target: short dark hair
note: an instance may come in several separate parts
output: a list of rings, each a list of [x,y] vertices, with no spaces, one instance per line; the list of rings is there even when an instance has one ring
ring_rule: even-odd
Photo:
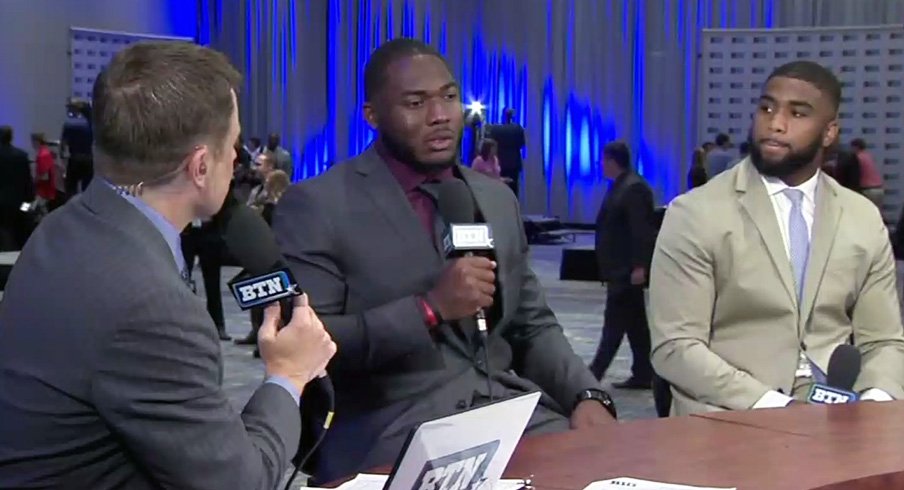
[[[237,93],[241,77],[222,53],[194,44],[182,42],[146,42],[133,45],[117,53],[96,80],[93,89],[94,117],[95,161],[101,174],[117,184],[133,184],[161,179],[175,171],[196,145],[204,143],[215,145],[216,152],[229,131],[231,116],[234,110],[233,93]]]
[[[858,150],[865,150],[867,145],[866,145],[865,141],[861,138],[855,138],[850,142],[850,146],[855,149]]]
[[[611,142],[605,145],[603,152],[604,158],[612,159],[621,169],[631,169],[630,156],[630,151],[626,144],[620,141],[614,141],[616,142]]]
[[[4,126],[0,126],[0,145],[8,146],[12,144],[13,136],[13,128],[7,125],[2,125]]]
[[[833,106],[833,109],[836,113],[840,105],[842,89],[840,82],[834,74],[827,68],[817,63],[806,60],[800,60],[787,63],[775,69],[767,78],[767,82],[772,79],[778,77],[790,78],[804,81],[813,85],[828,96]]]
[[[30,135],[31,142],[35,142],[41,144],[46,144],[46,137],[44,133],[39,132],[35,132]]]
[[[442,61],[450,72],[452,72],[446,59],[434,48],[418,40],[409,38],[396,38],[381,45],[372,53],[366,64],[364,74],[364,100],[370,102],[382,89],[385,84],[387,69],[395,62],[402,59],[419,55],[425,55],[434,56]]]
[[[724,133],[719,133],[721,134],[718,134],[715,140],[715,144],[720,147],[730,143],[730,136]]]

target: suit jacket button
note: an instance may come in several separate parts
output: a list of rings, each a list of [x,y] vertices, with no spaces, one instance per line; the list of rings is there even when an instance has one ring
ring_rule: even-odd
[[[456,406],[456,408],[462,410],[467,408],[467,404],[466,400],[459,400]]]

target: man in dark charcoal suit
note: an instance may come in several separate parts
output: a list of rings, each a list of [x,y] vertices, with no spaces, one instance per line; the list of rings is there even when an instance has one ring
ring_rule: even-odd
[[[0,126],[0,251],[20,250],[27,239],[27,215],[21,209],[22,203],[31,202],[34,198],[34,189],[29,160],[27,153],[13,145],[13,129],[8,126]]]
[[[293,271],[302,279],[312,302],[340,349],[329,370],[337,391],[337,417],[326,438],[315,469],[316,480],[322,482],[394,461],[411,429],[420,422],[458,412],[488,402],[487,368],[472,317],[482,307],[489,310],[489,360],[494,398],[540,390],[544,393],[527,429],[528,434],[591,427],[611,422],[610,400],[569,345],[528,264],[528,249],[515,197],[502,183],[472,171],[455,161],[464,123],[460,90],[444,58],[434,49],[414,39],[395,39],[375,50],[365,69],[365,117],[378,133],[377,141],[362,154],[288,190],[276,209],[274,225],[279,243]],[[491,226],[495,243],[494,261],[479,256],[446,261],[436,247],[436,201],[424,184],[458,178],[469,186],[482,219]]]
[[[498,157],[501,169],[500,175],[512,190],[517,198],[519,194],[519,188],[521,173],[523,169],[523,162],[521,152],[525,145],[525,135],[524,128],[514,121],[514,109],[506,108],[503,113],[503,124],[490,126],[487,132],[489,137],[496,141],[498,146]]]
[[[645,311],[644,291],[649,275],[649,268],[656,237],[652,191],[646,181],[632,170],[629,150],[623,142],[613,142],[606,145],[603,152],[604,175],[612,184],[604,199],[597,217],[595,247],[600,276],[607,285],[607,295],[602,339],[590,368],[597,379],[602,379],[627,333],[633,355],[632,376],[626,381],[614,385],[619,388],[650,388],[653,372],[650,359],[650,334]]]
[[[307,383],[322,371],[336,348],[304,299],[299,301],[290,323],[277,333],[278,309],[270,309],[259,337],[267,376],[240,414],[233,408],[221,386],[220,352],[216,332],[201,300],[193,294],[180,274],[184,269],[178,234],[191,220],[208,218],[220,209],[229,186],[239,127],[235,90],[240,78],[222,54],[188,43],[140,43],[119,52],[97,79],[94,89],[97,177],[82,195],[48,216],[28,243],[11,274],[0,311],[0,488],[274,489],[300,443],[299,394]]]

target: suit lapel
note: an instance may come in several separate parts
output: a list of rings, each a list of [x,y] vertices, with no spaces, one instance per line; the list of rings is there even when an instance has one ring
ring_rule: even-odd
[[[418,266],[418,261],[424,266],[436,266],[440,260],[429,235],[425,231],[417,215],[411,206],[401,186],[372,146],[361,157],[356,163],[356,170],[362,178],[360,182],[361,192],[368,196],[374,206],[387,220],[394,229],[394,235],[407,243],[418,252],[415,257],[410,257],[416,261],[412,266]]]
[[[404,246],[406,253],[405,267],[415,270],[434,269],[439,270],[443,265],[443,258],[437,250],[429,235],[425,230],[399,183],[373,147],[370,147],[355,163],[357,172],[361,178],[359,182],[360,192],[368,197],[376,210],[387,219],[393,229],[388,231],[387,236],[399,241],[399,246]],[[462,337],[460,329],[451,325],[442,325],[441,329],[445,338],[450,346],[460,351],[464,356],[471,357],[473,353],[468,340]]]
[[[764,185],[748,160],[744,160],[740,171],[737,175],[736,191],[741,193],[739,202],[756,227],[767,250],[773,265],[792,303],[797,305],[796,289],[790,264],[775,214],[774,208]]]
[[[836,198],[836,190],[830,181],[824,175],[820,175],[816,192],[815,211],[810,243],[810,252],[805,275],[803,295],[799,318],[799,328],[802,332],[809,318],[817,292],[818,292],[828,259],[832,249],[842,213],[842,209]]]

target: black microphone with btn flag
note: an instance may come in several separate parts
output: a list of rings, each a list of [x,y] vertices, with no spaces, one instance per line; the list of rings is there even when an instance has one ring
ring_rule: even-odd
[[[807,397],[807,402],[815,404],[842,404],[856,402],[860,396],[852,390],[861,369],[862,359],[859,350],[854,346],[847,344],[837,346],[830,358],[827,371],[826,384],[817,383],[812,386]]]
[[[476,207],[473,195],[465,182],[458,179],[449,179],[438,184],[437,202],[438,212],[446,224],[442,241],[444,254],[447,258],[466,257],[478,255],[491,255],[494,249],[492,231],[488,223],[475,223]],[[485,311],[482,307],[476,314],[475,319],[484,350],[484,360],[487,370],[488,396],[492,402],[493,397],[491,380],[489,376],[490,370],[487,320]]]
[[[224,241],[229,252],[235,260],[248,273],[228,284],[231,291],[242,310],[265,306],[275,302],[280,302],[280,313],[283,326],[290,322],[293,309],[293,298],[303,293],[286,265],[269,225],[257,212],[244,205],[236,205],[227,211],[223,233]],[[294,479],[322,442],[331,424],[335,410],[335,393],[333,385],[329,377],[325,375],[313,381],[323,396],[326,404],[325,410],[326,414],[320,433],[316,440],[305,442],[304,434],[309,431],[303,431],[301,448],[310,445],[309,449],[298,455],[294,471],[284,488],[288,489]],[[302,405],[303,413],[310,404],[306,402]]]

